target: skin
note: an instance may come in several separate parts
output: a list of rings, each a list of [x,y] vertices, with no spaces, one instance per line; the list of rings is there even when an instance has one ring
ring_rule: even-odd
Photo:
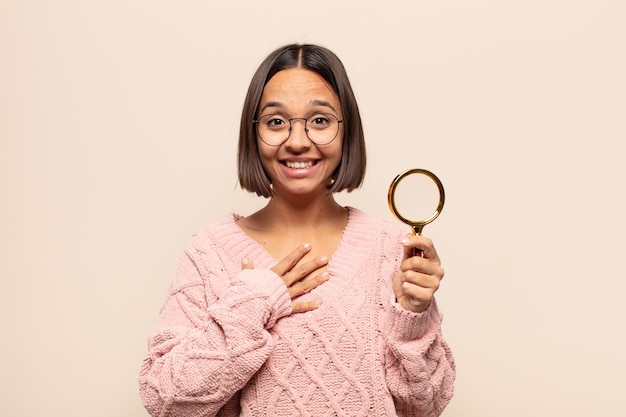
[[[298,301],[298,297],[309,292],[331,278],[326,271],[328,260],[339,244],[348,219],[347,210],[336,202],[333,195],[328,193],[327,186],[342,157],[343,128],[341,124],[338,135],[332,143],[322,146],[315,145],[307,138],[302,121],[293,121],[291,134],[288,140],[279,147],[272,147],[258,140],[261,162],[272,183],[273,193],[267,205],[257,212],[238,221],[238,225],[250,236],[264,246],[268,253],[278,260],[272,270],[284,281],[292,300],[292,314],[314,310],[321,305],[321,300]],[[342,120],[339,98],[329,85],[316,73],[299,67],[278,72],[266,83],[259,105],[260,115],[279,113],[287,117],[307,117],[316,112],[332,113]],[[425,311],[438,288],[444,273],[432,241],[424,237],[410,235],[401,242],[404,246],[404,256],[399,270],[394,279],[393,287],[398,303],[405,309],[416,312]],[[255,266],[245,258],[242,263],[243,269],[251,269]],[[306,168],[294,168],[295,162],[306,163]],[[421,251],[424,256],[414,256],[415,251]]]
[[[402,242],[404,249],[404,255],[399,270],[394,279],[393,288],[398,303],[407,310],[415,312],[421,312],[427,309],[439,287],[444,274],[440,259],[432,241],[426,237],[409,234]]]
[[[331,176],[341,159],[342,132],[340,132],[333,142],[323,146],[317,146],[309,140],[304,129],[304,122],[293,120],[290,138],[280,147],[272,147],[259,140],[259,147],[261,162],[267,174],[271,178],[273,189],[273,199],[290,199],[289,204],[297,205],[303,201],[309,202],[313,199],[323,198],[326,193],[326,185],[331,181]],[[340,103],[338,97],[320,76],[313,72],[301,69],[291,69],[278,72],[266,85],[261,96],[259,116],[276,113],[289,117],[306,117],[318,112],[332,113],[342,120]],[[286,164],[308,162],[314,165],[307,169],[290,169]]]

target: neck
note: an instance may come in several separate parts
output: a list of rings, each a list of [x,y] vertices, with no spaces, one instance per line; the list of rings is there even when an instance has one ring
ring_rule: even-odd
[[[278,196],[272,197],[267,205],[258,213],[263,216],[265,224],[275,229],[286,228],[295,229],[300,229],[315,228],[326,225],[332,225],[345,220],[346,210],[336,202],[332,194],[329,194],[322,197],[309,198],[300,198],[296,200],[287,200]]]

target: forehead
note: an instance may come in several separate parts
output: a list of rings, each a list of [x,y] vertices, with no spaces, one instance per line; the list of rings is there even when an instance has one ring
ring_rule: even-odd
[[[261,98],[261,108],[269,102],[279,104],[282,106],[296,106],[311,105],[321,102],[326,102],[336,109],[339,109],[339,98],[328,83],[318,74],[310,70],[299,68],[290,68],[292,69],[281,70],[272,77],[265,86]]]

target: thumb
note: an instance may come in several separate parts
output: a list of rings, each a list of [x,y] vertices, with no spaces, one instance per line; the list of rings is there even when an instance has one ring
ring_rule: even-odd
[[[242,268],[242,270],[249,269],[254,269],[254,266],[252,262],[248,258],[244,257],[241,262]]]
[[[415,255],[415,249],[414,247],[410,245],[412,235],[407,235],[401,242],[404,248],[403,253],[403,261]]]

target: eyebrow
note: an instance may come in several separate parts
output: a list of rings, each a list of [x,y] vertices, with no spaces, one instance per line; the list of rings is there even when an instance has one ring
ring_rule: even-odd
[[[333,105],[328,102],[323,100],[318,100],[316,99],[311,101],[311,105],[316,106],[320,106],[327,107],[334,111],[335,112],[337,112]],[[261,113],[266,109],[271,107],[280,108],[282,108],[281,109],[285,107],[283,103],[274,101],[275,102],[269,102],[264,105],[260,110],[260,114]]]

